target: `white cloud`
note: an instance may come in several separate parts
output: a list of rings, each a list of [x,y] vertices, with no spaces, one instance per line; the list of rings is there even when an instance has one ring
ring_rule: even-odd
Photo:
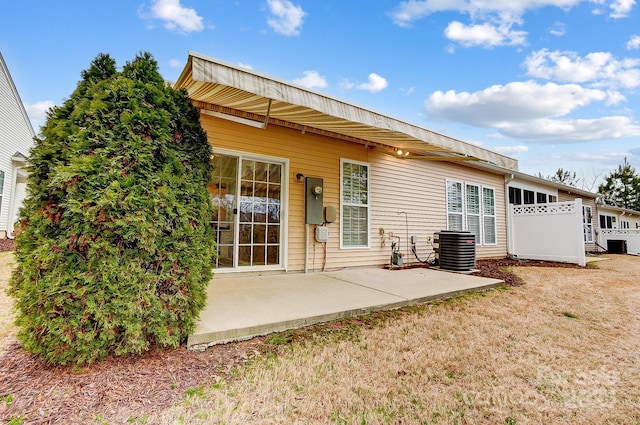
[[[581,83],[590,83],[593,87],[632,88],[640,86],[640,59],[617,59],[609,52],[598,52],[590,53],[583,57],[574,52],[566,51],[551,51],[543,49],[529,54],[524,63],[528,75],[538,78],[550,79],[562,82]]]
[[[528,11],[552,7],[568,10],[581,3],[587,3],[595,5],[594,14],[602,14],[607,13],[601,8],[608,4],[609,8],[609,16],[613,18],[620,18],[628,16],[635,4],[635,0],[498,0],[494,1],[484,0],[406,0],[400,2],[397,7],[390,15],[395,24],[402,27],[411,27],[414,22],[429,15],[441,12],[455,12],[469,16],[469,24],[454,21],[450,22],[444,34],[450,39],[459,42],[465,46],[485,46],[520,45],[525,43],[526,32],[513,30],[513,25],[522,25],[522,17]],[[552,35],[560,36],[565,34],[564,24],[557,24],[549,30]]]
[[[303,73],[304,77],[299,79],[295,79],[293,82],[302,86],[310,89],[315,88],[324,88],[328,85],[325,78],[316,71],[304,71]]]
[[[625,102],[627,101],[626,97],[621,93],[617,91],[613,91],[609,90],[607,92],[607,97],[604,103],[608,106],[616,105],[620,103]]]
[[[456,21],[449,23],[444,32],[445,36],[451,40],[457,42],[466,47],[479,46],[490,47],[508,45],[521,45],[525,43],[526,39],[526,32],[513,30],[511,23],[503,23],[496,25],[489,23],[470,25],[468,26]]]
[[[638,35],[632,35],[626,45],[626,49],[628,50],[639,49],[640,47],[640,36]]]
[[[46,121],[47,112],[56,105],[50,100],[45,101],[39,101],[34,104],[24,105],[29,118],[33,121],[41,122],[42,123]]]
[[[635,0],[613,0],[610,6],[612,12],[610,13],[610,17],[615,18],[620,18],[627,17],[635,4]]]
[[[368,83],[363,83],[357,86],[358,89],[363,90],[369,91],[375,93],[380,91],[386,88],[388,84],[385,78],[375,73],[371,73],[368,78]]]
[[[175,59],[170,59],[169,64],[169,66],[173,68],[177,68],[183,66],[183,62],[181,60]]]
[[[238,66],[244,68],[244,69],[253,70],[253,67],[250,65],[245,64],[241,63],[238,63]]]
[[[355,83],[347,79],[343,78],[342,78],[340,83],[339,86],[344,90],[349,90],[353,89],[356,85]]]
[[[179,0],[152,0],[151,12],[153,17],[165,21],[164,28],[184,33],[189,33],[195,31],[201,31],[204,29],[203,18],[199,16],[193,8],[184,7]]]
[[[565,24],[560,22],[555,22],[551,28],[550,27],[549,32],[551,35],[558,36],[564,36],[566,32]]]
[[[560,85],[553,83],[548,83],[541,85],[533,81],[515,82],[504,85],[495,85],[481,91],[475,92],[437,91],[431,94],[425,103],[426,112],[433,118],[462,122],[469,124],[490,127],[496,126],[506,122],[525,122],[536,119],[563,116],[571,112],[576,108],[585,106],[595,101],[606,101],[607,93],[601,90],[584,88],[575,84]]]
[[[495,129],[501,137],[544,143],[572,143],[602,140],[609,140],[640,136],[640,127],[631,118],[624,116],[608,116],[590,119],[563,118],[577,109],[595,102],[611,103],[623,101],[624,97],[619,93],[587,88],[574,84],[563,84],[547,83],[542,85],[532,81],[525,81],[493,86],[475,93],[449,91],[445,92],[441,91],[434,92],[425,103],[425,109],[430,118],[439,119]]]
[[[522,153],[529,151],[529,149],[527,146],[519,145],[516,145],[512,146],[499,146],[491,148],[493,150],[499,153],[507,155],[514,155]]]
[[[495,15],[513,18],[521,16],[526,11],[550,6],[565,9],[569,9],[583,0],[504,0],[498,1],[476,0],[408,0],[401,2],[396,10],[390,14],[395,24],[405,27],[411,26],[412,22],[420,19],[434,13],[452,11],[467,14],[471,17],[477,19],[481,19],[489,15]]]
[[[411,86],[413,87],[411,87],[407,89],[403,91],[405,91],[405,95],[410,95],[414,93],[415,91],[415,87]]]
[[[621,116],[610,116],[593,119],[558,120],[552,119],[539,119],[524,123],[504,123],[499,126],[500,133],[508,137],[542,143],[576,143],[627,138],[640,136],[640,126],[634,124],[630,118]]]
[[[267,23],[278,33],[288,36],[299,35],[299,27],[303,24],[303,19],[306,14],[300,6],[296,6],[287,0],[268,0],[268,7],[272,16],[268,18]]]

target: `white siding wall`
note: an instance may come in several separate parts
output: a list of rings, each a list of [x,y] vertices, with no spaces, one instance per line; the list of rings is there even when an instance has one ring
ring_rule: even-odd
[[[17,151],[27,156],[33,144],[34,133],[23,106],[2,56],[0,54],[0,171],[4,171],[4,181],[2,193],[2,204],[0,208],[0,233],[6,232],[11,233],[14,224],[9,222],[11,213],[19,209],[19,205],[12,205],[11,201],[16,198],[13,193],[17,179],[16,170],[11,158]]]
[[[508,186],[532,191],[537,192],[558,196],[558,189],[550,187],[539,184],[537,184],[527,181],[520,179],[516,178],[510,182]]]
[[[608,240],[625,240],[627,243],[627,253],[636,255],[640,255],[640,213],[632,212],[623,212],[604,205],[599,205],[596,219],[597,231],[597,238],[598,244],[603,248],[599,248],[599,250],[608,248]],[[613,229],[600,229],[600,215],[615,217],[616,221]],[[622,221],[626,221],[630,224],[628,228],[622,228]]]

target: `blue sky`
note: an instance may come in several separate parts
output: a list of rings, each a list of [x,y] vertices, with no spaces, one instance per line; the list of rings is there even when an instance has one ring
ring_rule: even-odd
[[[372,0],[367,2],[336,0],[270,0],[240,1],[211,0],[3,1],[0,19],[0,48],[36,130],[43,122],[45,109],[61,103],[74,90],[82,72],[99,53],[110,53],[121,66],[141,51],[152,52],[165,79],[175,82],[191,50],[283,80],[294,82],[352,103],[518,158],[521,172],[549,175],[560,167],[578,173],[586,190],[625,159],[640,171],[640,11],[634,0]]]

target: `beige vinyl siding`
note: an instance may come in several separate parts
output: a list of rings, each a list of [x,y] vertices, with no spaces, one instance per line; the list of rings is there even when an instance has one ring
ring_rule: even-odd
[[[298,182],[295,175],[300,173],[307,177],[318,177],[324,179],[324,205],[339,208],[340,189],[339,185],[340,167],[340,158],[347,158],[363,162],[367,162],[367,149],[363,146],[339,141],[325,137],[271,125],[263,130],[203,115],[201,118],[203,126],[214,149],[218,148],[280,158],[289,160],[287,221],[288,225],[287,258],[287,269],[291,271],[304,271],[305,239],[304,208],[304,180]],[[327,262],[328,267],[342,267],[360,264],[358,257],[362,255],[360,250],[339,250],[339,222],[329,224],[329,236]],[[322,269],[323,246],[313,242],[313,226],[310,225],[309,270],[315,258],[316,269]]]
[[[370,164],[370,248],[358,248],[340,249],[340,222],[329,224],[329,241],[327,245],[326,266],[328,270],[346,267],[377,266],[388,264],[391,251],[391,241],[379,234],[381,228],[387,237],[390,233],[401,237],[400,250],[405,253],[405,261],[415,262],[413,255],[407,249],[407,234],[418,236],[418,253],[425,259],[432,248],[427,244],[427,237],[433,237],[434,232],[446,229],[446,182],[448,178],[491,187],[495,193],[497,241],[496,246],[477,246],[477,258],[506,257],[506,224],[505,214],[504,184],[502,176],[451,163],[405,159],[401,160],[371,147],[271,125],[263,130],[203,115],[201,119],[212,147],[280,158],[289,160],[288,225],[288,271],[300,271],[304,269],[305,235],[304,212],[304,182],[296,181],[296,174],[324,179],[324,206],[335,206],[340,212],[340,159]],[[314,226],[310,226],[309,258],[308,267],[310,271],[323,269],[324,245],[313,241]],[[406,212],[408,220],[408,232],[405,223],[405,215],[398,212]]]
[[[431,250],[426,243],[427,237],[432,237],[435,232],[446,229],[446,179],[457,180],[493,188],[495,192],[497,244],[489,246],[477,246],[477,258],[506,257],[506,228],[505,209],[499,207],[505,203],[503,176],[484,172],[453,163],[404,159],[398,159],[383,153],[377,153],[372,159],[372,217],[373,233],[372,247],[375,248],[376,238],[380,245],[380,238],[376,232],[381,226],[387,232],[392,232],[402,238],[400,246],[402,252],[407,252],[406,243],[405,216],[398,211],[406,211],[408,218],[409,226],[409,238],[413,235],[418,236],[418,254],[424,259]],[[388,261],[389,242],[383,251],[380,260]],[[416,261],[410,251],[407,258],[412,262]]]
[[[558,202],[566,202],[573,201],[578,198],[582,198],[582,204],[586,206],[590,206],[592,210],[592,217],[594,232],[593,239],[594,239],[594,243],[585,243],[585,250],[588,252],[593,252],[597,251],[597,247],[595,241],[597,241],[597,236],[595,233],[595,231],[599,225],[598,218],[598,214],[595,199],[583,197],[576,194],[565,191],[559,190],[558,195]]]

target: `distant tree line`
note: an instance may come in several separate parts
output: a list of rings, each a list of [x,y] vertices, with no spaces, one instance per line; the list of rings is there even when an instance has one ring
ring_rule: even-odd
[[[604,182],[599,185],[597,192],[602,195],[603,200],[606,204],[628,209],[640,211],[640,176],[625,158],[623,164],[619,165],[617,169],[605,176]],[[543,178],[558,183],[573,187],[585,189],[585,181],[574,172],[559,168],[553,175],[544,176],[538,172],[538,177]]]

